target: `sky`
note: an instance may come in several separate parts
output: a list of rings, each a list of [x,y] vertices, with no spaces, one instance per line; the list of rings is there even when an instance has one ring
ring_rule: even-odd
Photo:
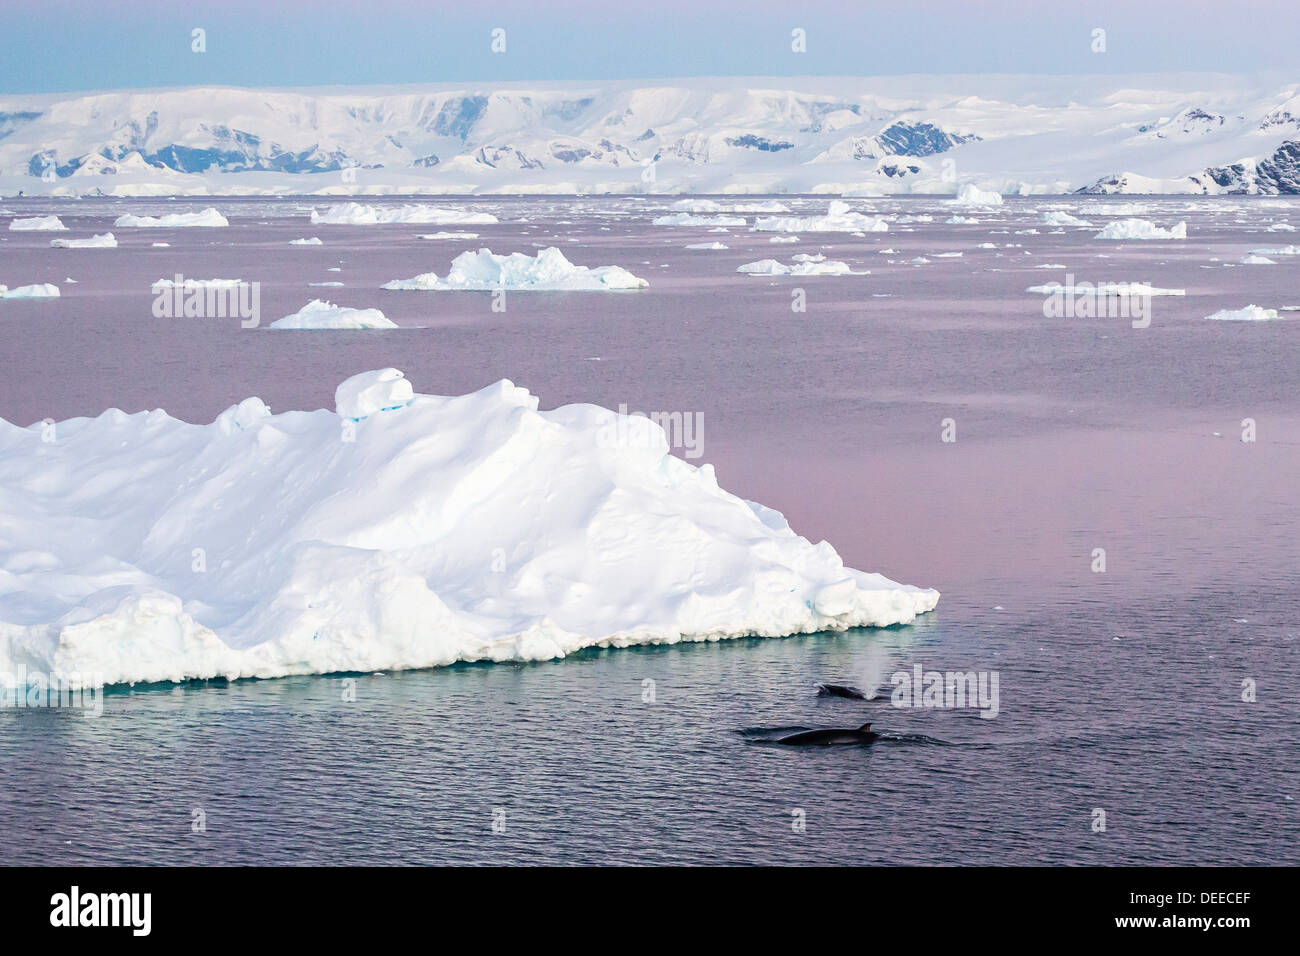
[[[210,85],[263,87],[513,81],[624,80],[701,76],[861,76],[915,73],[1096,73],[1297,71],[1300,4],[1293,0],[1125,0],[888,0],[798,2],[699,0],[373,0],[0,0],[0,94]],[[806,31],[806,52],[791,50],[794,29]],[[492,30],[505,30],[505,52],[492,52]],[[192,30],[205,30],[205,52],[192,51]],[[1092,51],[1096,29],[1105,30],[1105,53]]]

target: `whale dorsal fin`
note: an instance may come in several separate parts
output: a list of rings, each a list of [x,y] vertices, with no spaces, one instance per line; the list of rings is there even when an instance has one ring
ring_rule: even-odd
[[[860,732],[864,732],[869,731],[872,726],[870,722],[862,725],[858,728]]]

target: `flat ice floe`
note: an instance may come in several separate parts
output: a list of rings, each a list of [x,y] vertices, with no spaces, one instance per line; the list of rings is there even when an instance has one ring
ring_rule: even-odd
[[[57,286],[49,283],[39,283],[9,289],[4,285],[0,285],[0,299],[38,299],[60,297],[61,293]]]
[[[1107,224],[1094,238],[1105,240],[1149,240],[1172,239],[1184,240],[1187,236],[1186,223],[1181,222],[1169,228],[1162,228],[1147,220],[1132,218]]]
[[[883,219],[852,211],[849,205],[841,200],[834,200],[829,203],[826,215],[809,217],[783,216],[759,218],[751,229],[758,231],[788,233],[811,232],[883,232],[888,230],[888,223]]]
[[[427,273],[404,280],[393,280],[383,285],[382,289],[412,291],[443,291],[452,290],[485,291],[622,291],[648,287],[647,281],[618,266],[586,267],[572,264],[557,247],[548,247],[531,256],[521,253],[498,255],[486,248],[462,253],[455,258],[445,279],[434,273]]]
[[[358,309],[339,306],[316,298],[297,312],[271,322],[268,328],[304,330],[391,329],[399,327],[385,316],[380,309]]]
[[[62,231],[67,229],[56,214],[40,217],[16,218],[11,221],[8,228],[11,231]]]
[[[1111,282],[1091,283],[1083,282],[1071,285],[1053,282],[1047,284],[1028,287],[1025,292],[1051,295],[1059,293],[1070,295],[1096,295],[1142,297],[1167,296],[1185,296],[1185,289],[1162,288],[1139,282]]]
[[[716,241],[712,242],[688,244],[684,247],[689,250],[711,250],[715,251],[728,250],[729,248],[726,244]]]
[[[323,245],[323,241],[318,237],[305,237],[292,240],[288,243],[291,245],[300,246],[318,246]]]
[[[50,241],[50,247],[55,248],[65,248],[69,249],[86,248],[116,248],[118,244],[114,234],[110,233],[92,235],[91,237],[78,239],[66,238],[54,239]]]
[[[479,233],[441,231],[436,233],[418,235],[417,238],[423,240],[469,240],[478,239]]]
[[[1251,250],[1251,255],[1269,256],[1276,255],[1289,256],[1300,255],[1300,245],[1289,245],[1284,247],[1267,248]]]
[[[936,606],[939,594],[845,567],[832,546],[796,536],[779,513],[721,490],[709,465],[697,467],[670,455],[666,432],[650,419],[577,404],[541,413],[535,396],[505,380],[459,398],[415,394],[400,372],[391,369],[354,376],[339,386],[334,410],[272,414],[259,398],[247,398],[206,425],[183,423],[158,410],[127,415],[120,411],[23,428],[0,421],[0,510],[7,526],[0,561],[0,673],[38,673],[73,686],[431,667],[460,661],[551,660],[590,647],[785,635],[905,623]]]
[[[688,213],[678,213],[658,217],[651,221],[654,226],[744,226],[747,222],[746,218],[729,215],[699,215]]]
[[[311,209],[310,220],[313,224],[338,225],[366,225],[407,223],[416,224],[456,224],[473,225],[498,223],[497,217],[487,213],[473,213],[459,208],[436,206],[424,204],[403,206],[395,208],[371,206],[351,202],[332,206],[323,213]]]
[[[1220,310],[1205,317],[1209,320],[1228,321],[1265,321],[1279,319],[1278,310],[1264,308],[1251,304],[1241,309],[1235,310],[1228,309]]]
[[[225,227],[229,225],[228,220],[212,206],[199,212],[191,213],[176,213],[155,217],[126,214],[117,218],[113,224],[118,228],[169,228],[192,227]]]

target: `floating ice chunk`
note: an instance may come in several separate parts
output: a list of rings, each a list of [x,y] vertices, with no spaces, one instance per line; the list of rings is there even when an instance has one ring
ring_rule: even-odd
[[[769,201],[733,204],[723,204],[714,200],[702,199],[684,199],[673,203],[671,208],[693,213],[785,213],[790,211],[786,205],[778,201]]]
[[[0,673],[41,673],[71,686],[432,667],[462,662],[561,658],[585,648],[801,634],[903,624],[934,608],[940,595],[846,567],[832,546],[798,537],[779,513],[721,490],[712,469],[669,454],[669,434],[655,421],[582,404],[541,412],[537,398],[506,380],[459,398],[415,394],[399,371],[384,370],[349,379],[336,394],[336,409],[272,414],[255,398],[226,410],[210,425],[186,424],[158,411],[74,419],[58,424],[58,442],[42,443],[37,431],[0,422],[0,513],[7,555],[47,553],[44,562],[7,562],[0,597]],[[209,574],[193,574],[194,548],[201,547]]]
[[[827,215],[806,217],[786,216],[759,218],[751,229],[758,231],[789,233],[810,232],[883,232],[888,230],[888,223],[883,219],[852,211],[848,204],[841,200],[834,200],[829,203]]]
[[[948,224],[978,224],[980,220],[970,217],[955,215],[944,221]]]
[[[1131,218],[1107,224],[1095,237],[1096,239],[1113,240],[1135,240],[1186,239],[1187,235],[1186,222],[1181,222],[1167,229],[1158,226],[1147,220]]]
[[[1233,310],[1228,309],[1220,310],[1206,317],[1208,320],[1229,321],[1263,321],[1279,319],[1278,310],[1262,308],[1251,304],[1241,309]]]
[[[289,245],[304,246],[318,246],[323,245],[323,241],[318,237],[312,237],[308,238],[300,238],[289,241]]]
[[[8,289],[5,285],[0,285],[0,299],[35,299],[60,297],[61,293],[57,286],[49,283],[40,283]]]
[[[982,190],[972,183],[965,183],[960,188],[955,198],[947,202],[952,205],[986,207],[991,206],[998,206],[1003,204],[1003,197],[998,192]]]
[[[179,281],[171,279],[164,279],[156,280],[151,286],[151,290],[155,292],[165,289],[174,289],[179,285],[186,290],[195,289],[212,289],[235,288],[242,284],[242,279],[233,279],[213,278],[211,279],[183,279]]]
[[[400,370],[393,368],[385,369],[357,374],[347,379],[338,386],[335,393],[336,413],[341,416],[358,420],[380,411],[397,409],[410,404],[414,397],[413,387]]]
[[[1267,227],[1267,231],[1272,232],[1292,232],[1296,231],[1296,227],[1286,222],[1276,222],[1271,224]]]
[[[1253,254],[1249,254],[1241,259],[1241,264],[1262,265],[1271,265],[1276,264],[1275,260],[1269,258],[1264,256]]]
[[[152,242],[150,247],[157,248],[169,248],[171,243],[164,242]]]
[[[458,224],[473,225],[498,223],[497,217],[487,213],[476,213],[457,208],[426,205],[404,205],[398,208],[388,208],[363,205],[353,202],[332,206],[322,214],[312,209],[310,219],[313,224],[340,225],[367,225],[405,223],[422,224]]]
[[[774,243],[778,244],[785,243],[797,243],[801,241],[798,236],[773,236],[768,239],[769,243]]]
[[[1289,256],[1300,255],[1300,245],[1290,245],[1281,247],[1251,250],[1251,255],[1271,256],[1276,255]]]
[[[277,329],[331,329],[335,330],[356,329],[390,329],[399,327],[377,309],[357,309],[334,305],[326,301],[315,299],[297,312],[274,321],[267,327]]]
[[[684,247],[689,250],[725,250],[730,249],[725,243],[714,242],[689,244]]]
[[[1044,214],[1044,224],[1051,226],[1068,226],[1085,227],[1093,224],[1063,211],[1050,211]]]
[[[139,216],[128,214],[118,217],[113,224],[118,228],[169,228],[192,227],[225,227],[229,225],[229,221],[212,206],[199,212],[167,214],[159,217]]]
[[[118,244],[113,232],[98,234],[88,238],[74,239],[55,239],[50,242],[51,248],[66,248],[70,249],[81,248],[116,248]]]
[[[557,247],[542,249],[534,258],[522,253],[498,256],[486,248],[462,253],[455,258],[445,280],[434,273],[426,273],[407,280],[392,280],[381,287],[391,290],[437,291],[452,290],[490,291],[502,289],[521,291],[622,291],[648,287],[648,282],[615,265],[592,268],[571,264]]]
[[[10,231],[59,231],[67,229],[56,214],[47,216],[26,218],[16,218],[11,221],[8,227]]]
[[[479,233],[463,232],[441,231],[435,233],[418,235],[417,238],[424,240],[472,240],[479,237]]]

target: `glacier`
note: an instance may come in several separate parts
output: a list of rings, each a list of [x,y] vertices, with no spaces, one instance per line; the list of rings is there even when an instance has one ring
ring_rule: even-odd
[[[7,529],[0,557],[0,672],[43,674],[72,686],[434,667],[461,661],[547,660],[592,647],[787,635],[906,623],[937,606],[939,593],[846,567],[830,543],[814,544],[794,533],[779,513],[722,490],[710,465],[697,467],[670,454],[665,432],[650,419],[580,404],[541,412],[537,397],[506,380],[456,398],[417,394],[399,370],[383,368],[340,383],[333,410],[272,412],[255,396],[232,406],[207,425],[182,422],[159,410],[129,414],[111,408],[98,416],[20,427],[0,420],[0,508]]]
[[[936,76],[691,78],[603,83],[482,83],[313,90],[204,88],[5,96],[5,110],[16,119],[0,138],[0,194],[136,196],[311,194],[321,196],[589,193],[807,193],[868,197],[901,193],[952,195],[969,183],[987,193],[1300,194],[1300,86],[1288,74],[1106,74],[1068,76]],[[687,214],[736,211],[738,204],[684,208]]]

